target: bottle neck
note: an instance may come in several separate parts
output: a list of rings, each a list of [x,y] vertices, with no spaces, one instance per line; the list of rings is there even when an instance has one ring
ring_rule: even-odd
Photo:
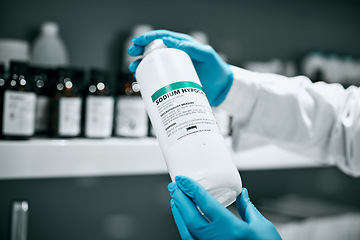
[[[144,57],[145,57],[150,54],[154,51],[159,50],[157,49],[162,49],[167,48],[165,44],[163,43],[162,39],[155,39],[155,40],[148,44],[145,48],[144,53]]]

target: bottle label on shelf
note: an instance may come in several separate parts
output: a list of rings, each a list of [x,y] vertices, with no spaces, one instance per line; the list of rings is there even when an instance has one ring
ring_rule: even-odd
[[[36,106],[35,125],[35,131],[38,132],[44,132],[49,130],[49,119],[50,105],[50,101],[49,97],[42,95],[38,95],[36,99]]]
[[[58,132],[60,136],[77,136],[80,134],[81,128],[81,106],[82,102],[80,97],[61,97],[59,100],[59,127]]]
[[[153,102],[156,106],[163,124],[163,128],[168,138],[169,146],[181,139],[190,135],[205,132],[211,132],[220,133],[219,127],[218,127],[210,106],[201,86],[193,82],[183,81],[185,82],[178,82],[165,86],[154,93],[151,97]]]
[[[6,135],[29,136],[33,135],[35,130],[35,115],[36,97],[35,93],[29,92],[20,92],[8,90],[4,92],[4,101],[3,124],[3,134]]]
[[[85,136],[90,137],[110,137],[112,132],[113,120],[114,105],[114,101],[113,97],[97,96],[87,96],[86,99],[85,125]]]
[[[146,110],[145,105],[141,97],[142,96],[119,96],[117,100],[116,113],[116,120],[115,133],[117,136],[134,137],[143,137],[147,136],[148,130],[148,116]]]

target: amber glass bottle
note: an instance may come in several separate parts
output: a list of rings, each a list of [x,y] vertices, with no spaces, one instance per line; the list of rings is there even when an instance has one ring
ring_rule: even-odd
[[[5,71],[4,65],[0,64],[0,138],[2,138],[2,128],[3,110],[3,98],[4,90],[6,86],[6,82]]]
[[[105,71],[97,69],[91,69],[90,74],[90,82],[88,88],[87,86],[85,101],[85,126],[84,133],[85,137],[92,138],[107,138],[111,136],[113,128],[114,104],[114,98],[112,92],[111,83],[109,78],[109,74]]]
[[[23,62],[12,61],[10,64],[10,73],[8,81],[4,90],[3,103],[3,112],[2,133],[5,139],[27,139],[35,134],[35,117],[36,95],[27,74],[28,64]]]
[[[48,82],[49,76],[49,70],[41,67],[31,66],[28,71],[30,80],[33,83],[35,92],[37,96],[36,101],[35,127],[35,135],[48,135],[49,131],[50,101],[50,97],[49,80]]]
[[[55,137],[67,138],[70,137],[76,137],[80,135],[81,131],[81,116],[82,98],[80,86],[83,79],[82,78],[83,74],[79,71],[69,68],[60,68],[57,73],[57,83],[55,87],[55,95],[53,103],[52,119],[51,123],[52,127],[52,135]]]
[[[146,110],[145,105],[141,97],[140,92],[139,86],[136,82],[134,76],[131,74],[126,74],[122,76],[120,83],[118,95],[116,101],[115,133],[116,136],[127,137],[146,137],[148,134],[148,128],[149,124],[148,117]]]

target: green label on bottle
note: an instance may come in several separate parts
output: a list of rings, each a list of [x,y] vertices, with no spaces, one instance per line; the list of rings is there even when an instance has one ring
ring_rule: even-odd
[[[164,87],[155,92],[151,97],[154,104],[158,111],[159,116],[163,125],[163,133],[167,136],[168,142],[167,140],[168,147],[181,139],[198,134],[213,134],[211,133],[221,134],[208,101],[200,85],[196,83],[188,81],[184,81],[171,84]]]
[[[161,88],[154,93],[151,97],[153,102],[156,102],[157,105],[161,102],[171,97],[179,94],[183,94],[187,92],[197,92],[201,94],[204,94],[202,87],[198,84],[193,82],[185,81],[181,81],[183,82],[179,82],[173,83]]]

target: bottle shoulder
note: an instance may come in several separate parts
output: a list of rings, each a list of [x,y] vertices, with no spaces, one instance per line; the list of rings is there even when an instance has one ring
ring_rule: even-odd
[[[63,48],[65,48],[65,45],[63,41],[60,37],[48,36],[41,36],[35,40],[34,43],[34,48],[41,46],[39,47],[41,47],[49,45],[55,46],[59,46]]]
[[[174,48],[161,48],[152,51],[143,58],[145,58],[158,55],[187,55],[184,51]]]
[[[167,65],[170,64],[179,64],[184,63],[186,62],[191,63],[191,59],[188,54],[181,50],[173,48],[165,48],[161,49],[158,49],[153,51],[144,57],[140,63],[138,67],[139,68],[140,68],[144,65],[149,64],[153,65],[158,63]]]

